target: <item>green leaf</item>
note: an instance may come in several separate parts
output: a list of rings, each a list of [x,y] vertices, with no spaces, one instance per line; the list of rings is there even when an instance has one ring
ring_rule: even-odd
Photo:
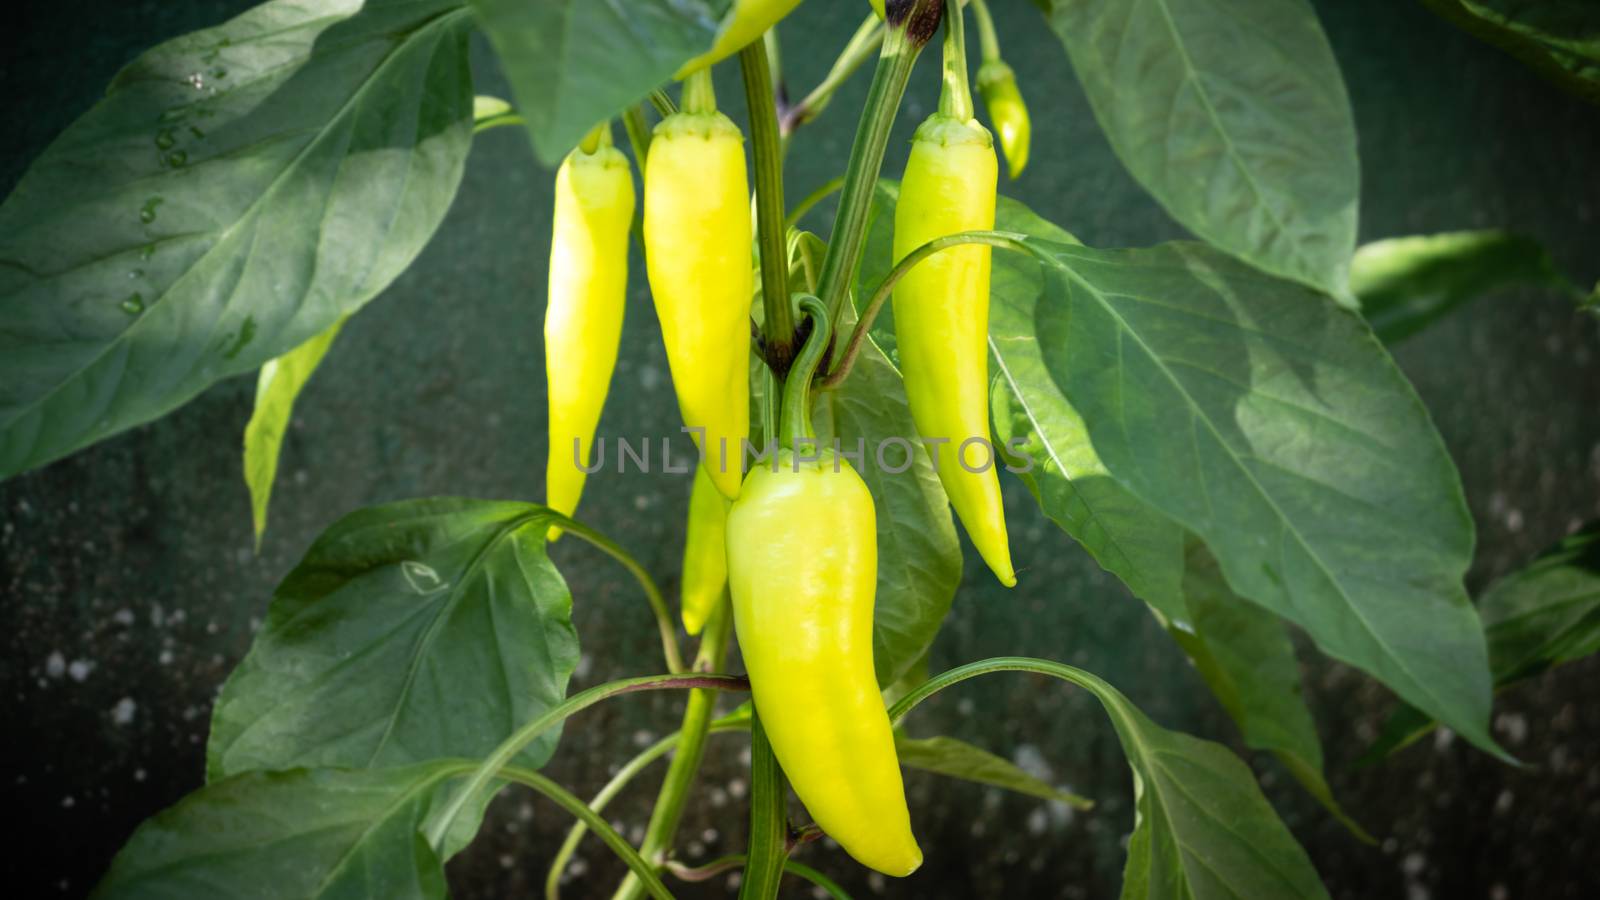
[[[107,97],[67,129],[31,166],[0,212],[0,477],[29,469],[170,411],[220,379],[249,371],[307,341],[366,303],[405,269],[434,232],[455,194],[470,144],[472,108],[465,9],[451,0],[343,0],[314,4],[280,1],[265,4],[217,27],[174,39],[144,54],[114,79]]]
[[[1355,245],[1359,175],[1353,119],[1340,71],[1310,4],[1304,0],[1039,0],[1052,28],[1064,44],[1101,127],[1129,172],[1181,223],[1209,243],[1261,269],[1345,297],[1348,264]]]
[[[524,116],[537,157],[547,165],[555,166],[589,130],[668,82],[683,64],[711,48],[731,0],[630,0],[626,4],[588,0],[469,0],[510,82],[518,111]]]
[[[1591,0],[1423,0],[1424,4],[1465,30],[1507,51],[1556,84],[1591,102],[1600,103],[1600,12]]]
[[[950,608],[961,574],[962,556],[948,501],[912,420],[900,374],[869,337],[848,377],[837,389],[823,392],[814,405],[813,420],[816,432],[825,447],[837,440],[841,453],[856,454],[864,448],[865,461],[850,460],[871,491],[875,503],[878,540],[878,574],[873,635],[874,664],[880,686],[892,685],[926,653]],[[854,311],[846,309],[839,330],[845,334],[855,323]]]
[[[1497,290],[1516,285],[1536,285],[1560,288],[1580,300],[1582,294],[1557,272],[1547,251],[1535,241],[1503,231],[1481,230],[1387,239],[1364,244],[1355,253],[1351,273],[1351,288],[1360,301],[1362,313],[1382,340],[1393,344],[1424,329],[1470,301]]]
[[[342,327],[345,319],[339,319],[327,330],[286,354],[264,363],[258,376],[255,405],[244,434],[244,476],[250,493],[255,540],[258,551],[266,526],[268,508],[281,448],[298,394],[315,371]]]
[[[1460,582],[1471,557],[1473,530],[1456,472],[1418,397],[1360,319],[1302,288],[1261,275],[1200,244],[1172,244],[1146,250],[1108,251],[1028,241],[1051,271],[1037,310],[1037,334],[1049,372],[1080,413],[1097,454],[1119,483],[1205,541],[1234,591],[1303,627],[1326,653],[1360,667],[1486,749],[1499,752],[1488,732],[1489,675],[1482,628]]]
[[[1529,566],[1499,580],[1484,593],[1478,608],[1486,629],[1491,667],[1497,688],[1530,678],[1552,667],[1600,652],[1600,522],[1592,522],[1542,555]],[[1402,704],[1389,719],[1379,737],[1360,762],[1367,765],[1411,743],[1433,729],[1433,719],[1413,706]]]
[[[579,655],[568,588],[544,551],[549,511],[533,504],[433,498],[399,503],[353,512],[326,530],[277,590],[266,621],[248,655],[228,679],[215,710],[208,752],[208,776],[213,780],[243,771],[307,766],[370,767],[397,766],[440,757],[483,757],[524,723],[560,703]],[[525,749],[515,761],[537,769],[552,755],[559,734],[553,730]]]
[[[1112,685],[1084,670],[1049,661],[1023,658],[995,658],[965,665],[938,675],[895,704],[889,715],[897,724],[911,708],[934,693],[967,678],[998,671],[1022,671],[1048,675],[1078,685],[1095,696],[1107,711],[1134,774],[1135,820],[1129,842],[1122,894],[1124,900],[1139,898],[1193,898],[1197,900],[1294,897],[1321,898],[1328,897],[1311,862],[1261,792],[1251,771],[1224,746],[1167,730],[1152,722]]]
[[[368,898],[444,898],[446,886],[442,863],[417,830],[431,807],[445,796],[440,787],[445,778],[471,769],[460,764],[432,764],[364,772],[323,769],[244,773],[210,784],[142,824],[118,855],[94,894],[100,900],[143,898],[169,900],[256,896],[364,900]]]
[[[1079,809],[1091,809],[1093,802],[1081,796],[1057,788],[1031,775],[1010,761],[973,745],[950,737],[915,739],[896,732],[895,744],[900,763],[905,766],[1066,804]]]
[[[1374,841],[1337,803],[1323,773],[1323,752],[1314,721],[1304,699],[1297,657],[1285,627],[1276,617],[1240,598],[1228,587],[1214,559],[1199,541],[1190,541],[1183,584],[1189,619],[1163,623],[1233,720],[1252,749],[1271,752],[1330,813],[1366,843]]]

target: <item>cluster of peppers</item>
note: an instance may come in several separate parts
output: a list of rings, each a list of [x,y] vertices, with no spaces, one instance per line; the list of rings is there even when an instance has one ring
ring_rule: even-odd
[[[858,861],[885,874],[907,876],[923,859],[911,829],[890,721],[873,671],[872,632],[877,569],[876,516],[872,495],[850,462],[815,444],[809,411],[811,385],[831,338],[831,316],[818,298],[797,294],[796,309],[812,327],[786,378],[775,460],[740,477],[749,424],[753,225],[742,133],[715,105],[708,66],[756,39],[800,0],[739,0],[712,50],[686,67],[682,108],[656,125],[645,160],[643,234],[647,271],[683,422],[701,450],[692,492],[682,575],[682,619],[690,635],[699,633],[726,591],[758,712],[783,771],[816,823]],[[625,302],[627,246],[635,199],[628,161],[611,143],[609,124],[597,128],[565,159],[557,175],[545,340],[550,404],[547,504],[570,516],[578,505],[592,442],[617,357]],[[957,515],[988,566],[1006,586],[1015,585],[995,461],[962,457],[973,436],[989,442],[987,330],[991,248],[964,244],[940,251],[905,274],[893,291],[894,322],[910,410],[920,434],[949,439],[947,452],[934,452],[936,470]],[[952,78],[949,51],[941,107],[916,130],[893,223],[896,261],[938,236],[994,227],[998,164],[990,132],[973,117],[963,55],[956,51],[960,72]],[[986,8],[976,1],[985,56],[977,80],[1015,178],[1028,158],[1029,123],[1011,71],[1000,59]],[[794,550],[804,528],[804,551]]]

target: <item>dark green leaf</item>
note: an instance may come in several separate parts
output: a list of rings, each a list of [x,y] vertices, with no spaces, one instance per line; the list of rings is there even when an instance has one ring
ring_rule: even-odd
[[[567,586],[544,552],[548,511],[532,504],[433,498],[353,512],[326,531],[277,590],[265,624],[248,655],[230,677],[216,706],[208,752],[208,773],[212,780],[243,771],[304,766],[374,767],[403,765],[439,757],[484,757],[519,726],[561,702],[579,654]],[[519,755],[517,763],[537,768],[550,757],[559,735],[552,730]]]
[[[1049,265],[1047,291],[1037,307],[1037,336],[1051,375],[1082,416],[1094,448],[1114,477],[1134,494],[1205,540],[1234,591],[1304,627],[1326,653],[1364,669],[1483,747],[1497,750],[1488,732],[1489,676],[1482,628],[1461,584],[1474,536],[1457,474],[1419,399],[1362,321],[1311,292],[1259,274],[1202,245],[1172,244],[1146,250],[1109,251],[1035,242],[1036,251]]]
[[[247,372],[307,341],[368,301],[403,271],[435,231],[457,189],[470,143],[472,108],[465,9],[451,0],[339,0],[327,3],[270,2],[218,27],[169,41],[140,57],[115,79],[107,97],[63,133],[28,170],[0,214],[0,477],[31,468],[168,412],[219,379]]]
[[[345,320],[339,319],[327,330],[291,351],[264,364],[259,374],[254,409],[245,430],[243,463],[245,480],[250,493],[255,540],[258,549],[266,527],[268,507],[282,445],[298,394],[313,374],[335,339]]]
[[[585,0],[470,0],[509,80],[518,109],[526,121],[537,156],[547,165],[555,166],[589,130],[670,80],[682,65],[710,48],[731,0],[630,0],[626,3]]]
[[[1499,580],[1484,593],[1478,608],[1486,629],[1491,666],[1497,688],[1537,675],[1548,668],[1600,652],[1600,522],[1592,523],[1563,541],[1526,568]],[[1389,718],[1379,738],[1363,757],[1362,763],[1371,763],[1407,745],[1432,730],[1434,721],[1413,706],[1403,705]]]
[[[1435,12],[1482,39],[1501,47],[1558,85],[1592,102],[1600,103],[1600,10],[1592,0],[1422,0]]]
[[[1029,774],[1010,761],[968,743],[949,737],[914,739],[897,732],[895,744],[900,763],[905,766],[1066,804],[1079,809],[1090,809],[1093,805],[1092,801],[1073,793],[1061,790]]]
[[[1362,312],[1381,339],[1392,344],[1422,330],[1477,297],[1513,285],[1541,285],[1561,288],[1578,298],[1579,292],[1557,273],[1548,253],[1537,242],[1502,231],[1486,230],[1386,239],[1362,245],[1355,254],[1351,272],[1351,289],[1360,301]]]
[[[1251,748],[1271,752],[1312,795],[1355,834],[1370,843],[1373,839],[1339,807],[1323,774],[1323,752],[1314,721],[1304,700],[1298,663],[1287,630],[1278,618],[1239,597],[1228,587],[1214,559],[1198,541],[1189,542],[1183,587],[1190,620],[1164,623],[1233,720]]]
[[[836,440],[843,453],[856,454],[864,450],[865,460],[850,460],[871,490],[875,502],[878,539],[878,575],[873,638],[874,659],[879,685],[890,686],[928,650],[949,609],[961,576],[962,556],[947,498],[912,422],[901,375],[869,338],[847,379],[837,389],[821,393],[812,412],[816,433],[826,447]],[[854,312],[846,309],[841,334],[854,326]]]
[[[1115,152],[1136,179],[1181,223],[1204,240],[1264,270],[1343,297],[1356,233],[1359,174],[1353,119],[1340,71],[1310,4],[1304,0],[1040,0],[1050,24],[1065,46],[1093,109]]]
[[[119,853],[94,897],[168,900],[240,897],[349,898],[353,900],[446,897],[446,886],[442,863],[417,830],[434,803],[445,796],[439,785],[448,777],[471,769],[460,764],[433,764],[365,772],[322,769],[245,773],[210,784],[144,823]]]

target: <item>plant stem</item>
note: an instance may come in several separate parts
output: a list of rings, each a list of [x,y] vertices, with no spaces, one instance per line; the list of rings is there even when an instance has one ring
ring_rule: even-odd
[[[664,89],[656,88],[649,96],[650,102],[662,118],[675,114],[678,110],[671,98]]]
[[[782,131],[785,141],[801,126],[815,119],[828,105],[833,95],[882,44],[886,30],[874,13],[869,13],[840,54],[823,80],[798,103],[783,111]]]
[[[634,557],[613,541],[591,528],[565,516],[558,516],[557,522],[561,528],[574,534],[613,557],[632,573],[644,591],[648,602],[656,619],[668,671],[674,674],[683,673],[685,669],[677,641],[676,628],[669,609],[662,593],[649,574]]]
[[[588,808],[598,814],[640,773],[656,760],[679,745],[683,733],[679,731],[666,736],[628,761],[591,799]],[[545,890],[546,900],[559,900],[560,877],[589,828],[583,820],[573,825],[550,866],[547,876]],[[736,713],[711,721],[707,735],[748,730],[748,718]]]
[[[479,764],[470,778],[437,813],[429,817],[425,827],[425,834],[430,844],[437,849],[454,821],[468,802],[505,769],[519,752],[543,733],[577,712],[611,697],[634,692],[670,689],[710,688],[716,690],[749,690],[748,681],[745,677],[719,674],[696,674],[692,675],[659,675],[617,680],[594,687],[575,695],[521,727],[499,745],[493,753]]]
[[[793,358],[795,328],[787,283],[788,267],[783,193],[782,150],[768,58],[763,42],[756,40],[741,50],[740,59],[750,121],[757,213],[756,235],[760,251],[764,320],[764,354],[766,363],[781,380],[786,375]]]
[[[652,133],[645,116],[642,105],[636,104],[624,110],[623,121],[634,155],[642,173],[647,159],[648,149],[652,139]]]
[[[943,86],[939,102],[939,112],[963,121],[974,118],[974,105],[970,89],[965,51],[964,18],[960,0],[946,0],[945,37],[943,51]]]
[[[672,895],[639,853],[592,809],[557,783],[536,771],[522,767],[508,766],[500,772],[503,777],[531,788],[551,799],[594,831],[627,865],[631,872],[641,879],[652,896],[660,900],[672,900]]]
[[[697,70],[684,79],[681,97],[682,111],[692,115],[708,115],[717,111],[714,85],[710,66]]]
[[[1000,59],[1000,52],[996,30],[986,0],[968,0],[974,12],[978,27],[982,57],[982,61],[986,62]]]
[[[820,294],[832,317],[837,316],[860,262],[867,215],[894,119],[918,54],[937,27],[941,0],[916,0],[911,9],[889,27],[849,158],[840,203],[829,240],[819,284]]]
[[[858,356],[872,324],[897,283],[916,265],[931,256],[945,249],[964,244],[982,244],[1032,254],[1032,250],[1026,245],[1026,234],[995,231],[968,231],[940,237],[921,245],[899,261],[875,291],[856,324],[848,343],[830,372],[820,383],[821,389],[832,389],[844,381]]]
[[[670,848],[703,757],[706,738],[713,718],[716,695],[714,690],[695,690],[690,693],[679,734],[678,751],[674,756],[657,797],[640,851],[653,867],[661,864],[660,857]],[[723,667],[731,625],[731,609],[726,593],[708,618],[694,667],[697,672],[712,672]],[[631,873],[619,886],[614,897],[619,898],[637,897],[642,884]]]
[[[667,870],[675,877],[686,882],[703,882],[725,872],[743,868],[747,860],[746,854],[733,854],[718,858],[698,867],[691,867],[678,863],[668,863]],[[785,872],[804,878],[823,890],[835,900],[851,900],[849,894],[838,884],[817,870],[794,860],[787,860],[783,867]]]
[[[801,442],[815,437],[810,416],[810,385],[820,362],[832,340],[832,328],[828,312],[819,299],[811,295],[799,295],[798,305],[810,318],[812,328],[785,384],[779,430],[781,439],[785,445],[799,452]]]
[[[741,900],[772,900],[776,898],[787,853],[788,831],[785,812],[787,783],[760,722],[759,713],[754,713],[751,722],[751,755],[752,759],[750,828],[747,859],[739,896]]]

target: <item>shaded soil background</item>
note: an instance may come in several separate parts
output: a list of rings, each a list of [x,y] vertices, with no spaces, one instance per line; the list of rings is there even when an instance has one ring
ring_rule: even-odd
[[[0,800],[23,840],[0,863],[11,896],[83,896],[138,822],[199,785],[210,705],[222,680],[247,648],[274,586],[327,524],[357,507],[435,493],[535,500],[543,495],[544,407],[541,331],[552,173],[537,166],[521,132],[505,128],[479,136],[455,207],[418,263],[349,324],[296,410],[262,553],[254,554],[238,452],[254,379],[227,381],[169,417],[0,486]],[[1330,781],[1350,812],[1381,839],[1375,848],[1354,841],[1265,757],[1253,758],[1267,790],[1338,898],[1574,898],[1594,896],[1600,845],[1600,661],[1573,664],[1501,695],[1495,733],[1531,766],[1509,769],[1445,736],[1424,741],[1374,770],[1349,766],[1387,714],[1390,696],[1363,675],[1319,657],[1303,642],[1307,689],[1328,748]],[[1583,104],[1407,1],[1324,0],[1316,4],[1346,75],[1361,137],[1363,238],[1503,226],[1537,237],[1580,284],[1600,278],[1600,108]],[[1600,328],[1545,291],[1504,291],[1396,349],[1459,464],[1480,535],[1473,592],[1600,513]],[[1133,789],[1114,736],[1094,700],[1054,683],[1003,676],[966,683],[921,707],[909,728],[970,739],[1100,802],[1088,815],[914,772],[907,776],[915,824],[929,861],[904,883],[868,877],[834,848],[809,847],[802,856],[863,897],[1116,896]],[[1240,745],[1228,719],[1144,609],[1038,512],[1022,484],[1006,483],[1020,587],[999,589],[968,545],[965,583],[932,655],[935,670],[990,655],[1027,654],[1065,660],[1103,674],[1164,725]],[[249,3],[23,0],[0,55],[0,94],[6,106],[0,186],[9,191],[31,159],[143,48],[242,11]],[[1035,114],[1034,159],[1026,176],[1001,188],[1096,246],[1146,245],[1183,234],[1116,163],[1058,46],[1023,3],[999,2],[1002,40]],[[565,541],[552,552],[572,586],[585,655],[573,688],[660,669],[654,629],[628,575],[593,551]],[[526,793],[499,799],[479,842],[449,867],[455,895],[466,898],[534,896],[569,821]],[[591,478],[584,516],[633,551],[673,591],[689,481],[632,474]],[[595,790],[622,759],[675,726],[683,698],[653,694],[608,703],[571,722],[549,773],[583,795]],[[602,435],[672,434],[678,427],[664,355],[636,254],[623,353]],[[681,834],[680,855],[692,861],[741,850],[747,764],[740,738],[714,738],[700,789]],[[869,76],[862,72],[799,138],[786,177],[796,199],[842,168]],[[785,28],[787,76],[796,97],[819,79],[865,4],[811,0]],[[927,54],[898,123],[885,173],[897,176],[912,127],[935,106],[937,53]],[[569,876],[569,896],[607,896],[622,868],[591,838]],[[638,839],[659,768],[607,813]],[[479,92],[507,94],[484,44],[478,43]],[[729,66],[719,97],[737,119],[743,99]],[[684,896],[730,897],[730,884],[682,885]],[[831,219],[827,206],[807,221],[821,231]]]

